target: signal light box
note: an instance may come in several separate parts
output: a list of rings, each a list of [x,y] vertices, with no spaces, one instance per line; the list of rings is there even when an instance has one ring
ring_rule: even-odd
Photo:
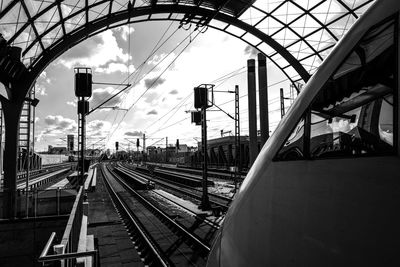
[[[192,111],[191,113],[191,117],[192,123],[195,123],[197,125],[201,125],[201,111]]]
[[[78,97],[91,97],[92,95],[92,76],[91,69],[89,68],[76,68],[74,69],[75,73],[75,95]]]
[[[213,92],[214,85],[210,84],[203,84],[199,86],[194,88],[194,106],[196,109],[205,108],[211,107],[214,103],[214,99]]]

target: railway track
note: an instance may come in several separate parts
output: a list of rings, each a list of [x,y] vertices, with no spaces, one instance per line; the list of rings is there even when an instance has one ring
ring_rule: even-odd
[[[166,179],[161,177],[153,176],[144,173],[130,168],[129,167],[120,165],[120,168],[123,168],[133,176],[142,179],[146,179],[155,183],[161,186],[191,197],[197,200],[202,200],[202,190]],[[227,210],[232,199],[221,195],[208,192],[209,198],[212,205],[220,207],[223,212]]]
[[[204,266],[210,249],[208,244],[203,241],[165,212],[149,201],[151,190],[136,190],[115,173],[108,167],[106,168],[102,165],[101,169],[103,174],[104,180],[115,206],[124,222],[129,233],[145,264],[151,266]]]

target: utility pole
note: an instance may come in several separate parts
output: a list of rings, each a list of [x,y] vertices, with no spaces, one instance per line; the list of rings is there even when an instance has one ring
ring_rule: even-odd
[[[84,185],[85,163],[85,154],[86,132],[86,116],[89,111],[89,102],[84,97],[91,97],[92,93],[92,74],[90,68],[75,68],[75,94],[78,98],[78,149],[80,149],[78,156],[78,167],[80,162],[81,166],[78,170],[78,185]]]
[[[142,146],[143,151],[142,153],[144,163],[146,160],[145,161],[146,153],[146,137],[144,133],[143,134],[143,148]]]
[[[235,194],[237,190],[237,181],[238,173],[240,177],[241,169],[241,163],[240,142],[240,121],[239,102],[239,86],[235,84],[235,155],[235,171],[234,176],[235,190]]]
[[[202,190],[203,188],[202,196],[202,200],[199,208],[203,210],[208,210],[212,208],[209,201],[208,192],[208,164],[207,159],[208,161],[207,150],[207,132],[206,109],[209,107],[213,106],[214,102],[213,92],[214,85],[210,84],[203,84],[199,86],[194,88],[194,105],[196,109],[201,109],[202,141],[203,164],[202,169]],[[210,94],[211,99],[208,98]]]
[[[168,141],[168,137],[166,137],[166,145],[165,154],[166,152],[165,157],[165,163],[167,163],[168,159],[167,160],[167,155]]]

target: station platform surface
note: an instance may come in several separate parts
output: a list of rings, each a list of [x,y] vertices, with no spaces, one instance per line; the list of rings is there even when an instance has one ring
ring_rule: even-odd
[[[89,202],[88,231],[87,229],[89,235],[94,235],[95,239],[97,239],[97,245],[99,250],[100,266],[104,267],[109,266],[144,266],[127,232],[114,207],[106,189],[100,172],[98,172],[96,191],[87,193],[87,201]]]
[[[55,189],[59,188],[61,189],[68,188],[72,187],[72,186],[68,180],[68,179],[65,178],[60,181],[48,187],[47,186],[47,190]]]

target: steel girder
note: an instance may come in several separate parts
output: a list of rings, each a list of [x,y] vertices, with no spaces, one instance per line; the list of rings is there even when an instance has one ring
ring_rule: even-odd
[[[23,57],[30,70],[32,82],[49,63],[69,48],[91,36],[107,29],[135,22],[151,20],[177,20],[209,26],[237,37],[263,52],[272,62],[276,64],[293,83],[307,80],[328,52],[345,31],[373,0],[288,0],[274,1],[264,0],[250,1],[246,0],[204,1],[193,0],[189,1],[169,0],[158,1],[138,0],[134,1],[122,0],[55,0],[54,2],[38,0],[0,0],[0,30],[11,45],[21,46],[23,50]],[[171,16],[178,13],[178,17]],[[159,16],[165,14],[164,18]]]

